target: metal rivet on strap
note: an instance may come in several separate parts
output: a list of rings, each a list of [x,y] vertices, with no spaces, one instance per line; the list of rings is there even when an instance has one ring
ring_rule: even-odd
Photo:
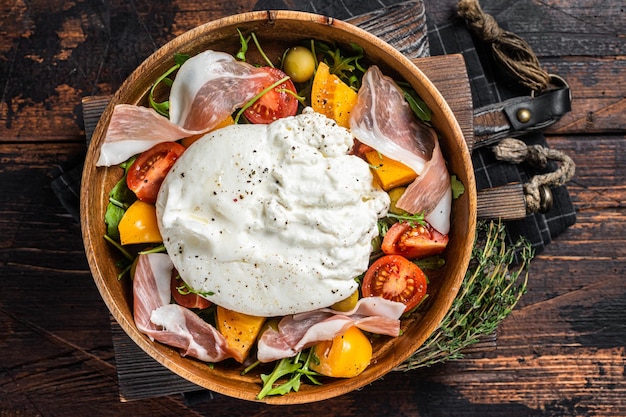
[[[540,204],[539,211],[542,213],[546,213],[552,209],[553,203],[553,195],[551,190],[547,185],[543,185],[539,187],[540,199]]]
[[[530,110],[525,108],[522,108],[517,111],[516,116],[519,122],[523,123],[527,123],[531,118],[531,114]]]

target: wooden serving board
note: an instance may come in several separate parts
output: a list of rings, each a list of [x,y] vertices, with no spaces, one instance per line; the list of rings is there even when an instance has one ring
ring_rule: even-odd
[[[394,46],[412,60],[427,76],[439,90],[448,103],[456,117],[470,149],[474,139],[473,122],[472,95],[463,57],[459,55],[451,55],[432,57],[425,57],[428,51],[424,10],[421,1],[409,1],[388,9],[384,9],[354,18],[349,21],[375,34]],[[116,321],[112,319],[111,326],[121,401],[129,401],[187,392],[198,391],[203,389],[168,370],[140,349],[125,333]],[[97,123],[111,97],[101,96],[83,98],[83,114],[87,140],[89,141]],[[481,344],[473,347],[471,351],[494,348],[495,344],[495,336],[487,339]]]

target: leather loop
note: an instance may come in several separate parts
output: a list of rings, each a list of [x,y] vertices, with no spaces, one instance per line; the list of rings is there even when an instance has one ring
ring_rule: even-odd
[[[525,132],[529,130],[541,129],[557,121],[564,114],[571,110],[571,104],[569,98],[569,89],[567,88],[553,90],[525,101],[513,103],[504,106],[503,110],[507,116],[513,130],[517,132]],[[526,114],[529,118],[523,118]]]
[[[551,74],[551,85],[555,87],[539,95],[524,96],[516,97],[491,105],[479,108],[474,111],[474,126],[475,140],[474,149],[492,144],[506,137],[516,137],[528,132],[543,129],[559,120],[563,115],[571,110],[571,93],[568,85],[562,78]]]

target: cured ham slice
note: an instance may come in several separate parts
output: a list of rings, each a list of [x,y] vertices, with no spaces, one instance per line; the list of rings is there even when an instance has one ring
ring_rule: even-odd
[[[133,282],[134,310],[134,317],[137,328],[152,339],[173,347],[179,348],[182,356],[190,356],[208,362],[216,362],[233,357],[225,339],[216,329],[190,310],[175,304],[170,304],[171,299],[170,282],[173,265],[168,255],[161,253],[140,255],[138,261]]]
[[[132,156],[148,149],[161,142],[174,141],[185,137],[206,133],[214,128],[234,111],[262,91],[264,87],[271,83],[270,76],[267,72],[244,62],[238,61],[229,54],[208,50],[188,59],[180,68],[171,89],[170,96],[170,120],[152,109],[140,106],[124,104],[115,105],[96,166],[110,166],[123,162]]]
[[[433,129],[417,119],[405,99],[402,91],[391,78],[384,76],[376,66],[372,66],[365,73],[356,104],[351,113],[350,128],[353,134],[359,141],[368,145],[390,158],[403,163],[415,171],[418,176],[397,203],[397,207],[401,208],[411,213],[423,212],[428,222],[443,235],[449,232],[449,220],[451,204],[451,191],[450,180],[445,161],[441,152],[437,135]]]
[[[394,337],[400,335],[400,318],[405,308],[404,304],[392,301],[379,297],[367,297],[360,300],[355,309],[349,312],[339,312],[329,309],[322,309],[311,312],[284,317],[278,324],[278,330],[268,328],[263,334],[258,342],[257,359],[262,362],[269,362],[280,359],[293,356],[300,351],[321,341],[330,340],[336,336],[343,333],[351,326],[356,326],[365,331]]]
[[[208,362],[218,362],[233,356],[223,335],[215,328],[203,320],[192,311],[177,304],[167,304],[153,311],[151,315],[151,321],[162,328],[154,339],[173,347],[179,348],[182,356],[190,356]]]
[[[165,117],[150,108],[126,104],[120,104],[115,106],[112,114],[104,141],[101,147],[97,166],[109,166],[116,165],[125,161],[132,156],[149,149],[159,143],[173,141],[196,134],[203,133],[190,131],[172,123]]]
[[[271,75],[267,71],[244,62],[238,61],[228,53],[209,50],[198,54],[185,62],[178,71],[170,92],[170,121],[189,130],[205,130],[208,126],[215,127],[237,108],[253,98],[261,91],[272,83]]]
[[[342,313],[341,314],[349,316],[380,316],[395,319],[399,318],[407,308],[403,303],[391,301],[381,297],[366,297],[359,300],[353,309]],[[318,311],[337,314],[337,311],[330,308],[325,308]],[[295,316],[296,320],[309,313],[303,313]]]

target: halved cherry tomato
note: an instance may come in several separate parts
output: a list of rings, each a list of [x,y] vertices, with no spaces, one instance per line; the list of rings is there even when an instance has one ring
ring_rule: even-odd
[[[176,303],[182,306],[187,308],[204,309],[208,308],[212,303],[208,300],[195,293],[183,294],[177,288],[185,285],[181,278],[176,270],[173,269],[170,289],[173,297]]]
[[[366,153],[375,149],[374,148],[355,139],[354,141],[354,145],[352,151],[353,154],[362,158],[364,157],[365,153]]]
[[[136,194],[137,198],[145,202],[154,204],[160,187],[166,175],[180,155],[184,152],[185,147],[175,142],[163,142],[140,154],[128,170],[127,179],[128,188]]]
[[[278,119],[295,115],[298,108],[298,101],[295,96],[296,92],[295,86],[291,80],[289,78],[278,86],[262,95],[253,105],[247,108],[244,112],[245,117],[252,123],[259,124],[268,124]],[[277,68],[269,67],[262,68],[271,75],[270,80],[264,87],[265,88],[288,76],[283,71]],[[286,92],[287,89],[293,92],[293,94]]]
[[[428,224],[424,226],[416,224],[412,225],[407,222],[398,222],[391,227],[384,236],[381,248],[384,253],[390,255],[401,255],[409,259],[415,259],[435,255],[441,253],[446,247],[449,240],[448,235],[443,235]]]
[[[361,288],[363,297],[376,296],[382,296],[383,298],[404,303],[406,306],[404,311],[409,311],[419,304],[426,294],[427,290],[427,280],[422,270],[412,262],[402,256],[396,255],[385,255],[374,262],[367,271],[363,279]]]

